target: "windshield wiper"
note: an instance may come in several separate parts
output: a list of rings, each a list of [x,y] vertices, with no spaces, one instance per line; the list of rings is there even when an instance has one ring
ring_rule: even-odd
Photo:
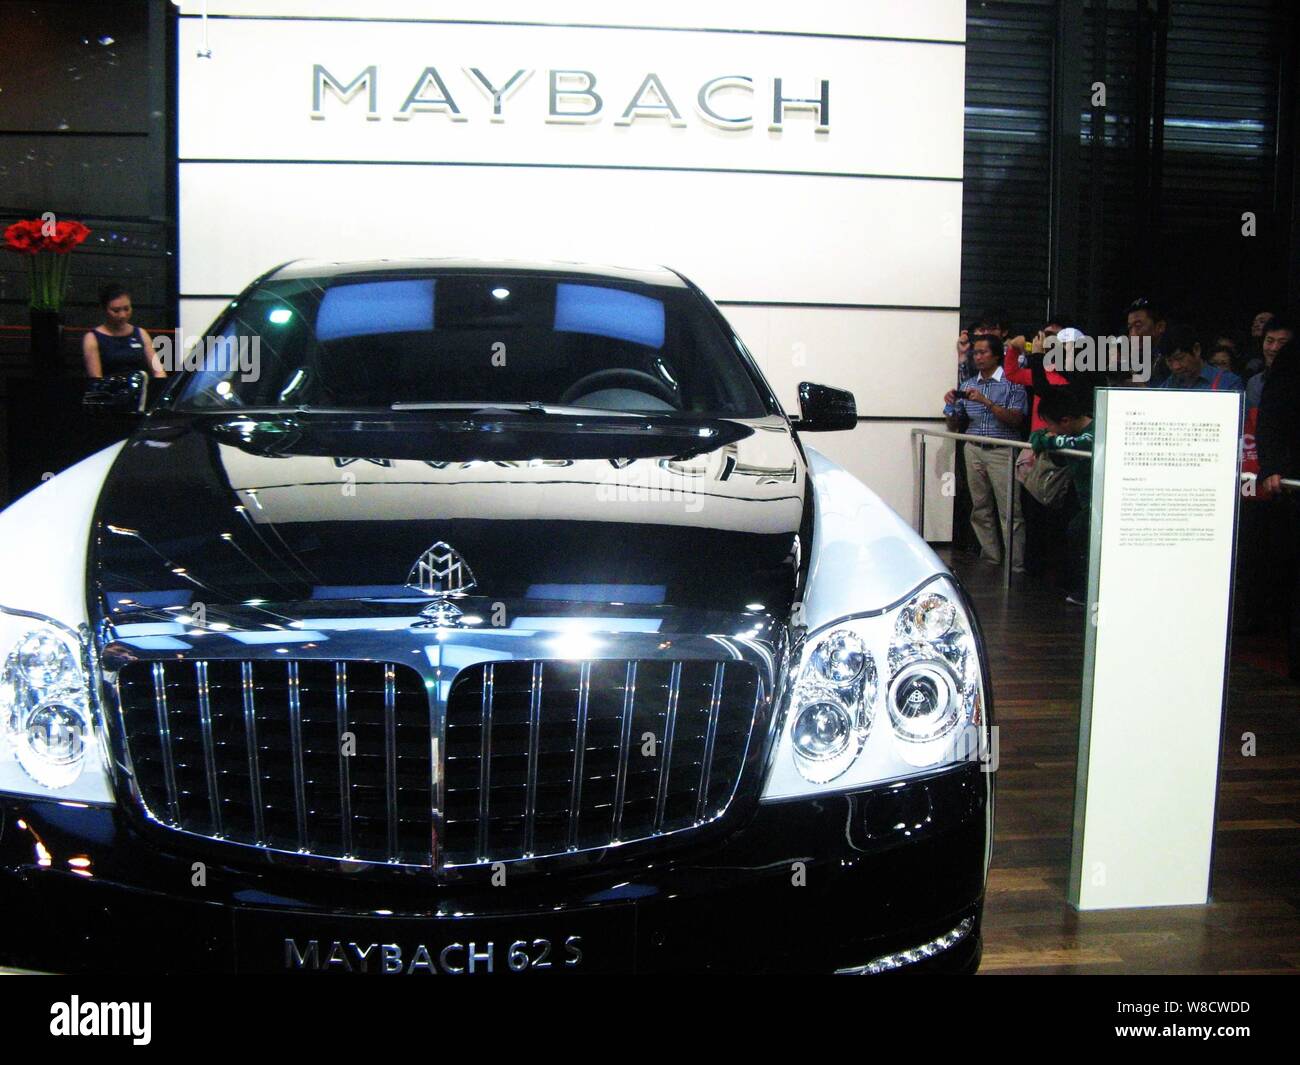
[[[546,417],[639,417],[641,412],[582,407],[559,404],[548,404],[543,401],[533,401],[496,403],[397,402],[390,405],[391,411],[422,411],[443,412],[468,418],[481,417],[495,417],[505,415],[522,415]]]
[[[400,401],[389,404],[389,409],[393,411],[447,411],[451,413],[472,414],[480,410],[505,409],[518,409],[525,408],[527,404],[483,404],[464,402],[404,402]]]

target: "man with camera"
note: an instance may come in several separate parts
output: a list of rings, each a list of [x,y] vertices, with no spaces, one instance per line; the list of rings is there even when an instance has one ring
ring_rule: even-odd
[[[944,413],[949,430],[995,439],[1019,440],[1028,414],[1028,395],[1022,387],[1006,380],[1002,368],[1003,347],[1001,337],[991,333],[980,333],[971,341],[976,373],[945,395]],[[967,441],[964,449],[966,470],[972,505],[971,524],[981,549],[981,558],[992,563],[1002,562],[1002,548],[998,528],[1009,510],[1008,482],[1013,458],[1011,447]],[[1023,569],[1024,541],[1023,519],[1018,499],[1012,524],[1010,549],[1013,569]],[[1011,488],[1018,493],[1019,484]]]

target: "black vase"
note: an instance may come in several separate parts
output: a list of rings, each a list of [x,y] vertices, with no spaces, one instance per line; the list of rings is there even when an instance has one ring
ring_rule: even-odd
[[[33,309],[29,309],[30,321],[30,349],[32,376],[39,378],[48,378],[62,376],[62,328],[61,311]]]

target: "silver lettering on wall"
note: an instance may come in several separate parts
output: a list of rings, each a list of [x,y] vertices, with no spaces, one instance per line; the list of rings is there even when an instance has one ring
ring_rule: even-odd
[[[482,90],[492,103],[493,108],[491,122],[503,122],[502,103],[523,85],[534,72],[530,69],[517,69],[498,90],[480,68],[474,67],[463,68],[466,74],[477,87]]]
[[[752,96],[753,90],[753,79],[745,75],[725,75],[711,79],[701,87],[697,96],[697,111],[705,121],[720,128],[726,129],[743,130],[751,128],[753,124],[753,115],[737,116],[724,115],[714,108],[712,99],[715,94],[731,89],[738,90],[747,90]]]
[[[372,65],[367,67],[355,78],[345,86],[320,64],[313,64],[313,101],[311,118],[322,120],[325,116],[322,110],[322,90],[326,87],[330,88],[344,104],[349,103],[365,87],[368,92],[368,104],[367,119],[378,119],[377,107],[378,74],[376,66]]]
[[[460,110],[442,78],[435,67],[426,67],[408,94],[400,110],[393,117],[399,120],[408,120],[414,112],[446,113],[453,121],[466,121],[467,117]],[[437,91],[437,95],[432,97],[424,95],[431,85]]]
[[[658,76],[653,73],[648,73],[628,104],[620,119],[616,120],[615,125],[624,126],[630,125],[637,117],[667,117],[671,126],[685,126],[686,124]]]
[[[816,112],[818,120],[815,132],[824,133],[829,131],[830,106],[829,91],[829,81],[825,79],[820,80],[820,95],[816,98],[783,97],[783,78],[774,78],[772,123],[768,127],[770,131],[781,132],[783,124],[785,110],[811,110]]]
[[[545,122],[561,124],[593,124],[602,121],[606,95],[597,89],[598,77],[593,71],[578,69],[549,69]],[[735,113],[745,106],[734,97],[743,93],[752,97],[756,91],[754,77],[742,73],[712,77],[701,84],[695,96],[695,112],[702,121],[724,131],[745,131],[754,128],[752,104],[746,113]],[[326,119],[326,89],[333,98],[329,113],[340,113],[365,92],[367,120],[379,120],[378,94],[379,68],[371,64],[349,81],[337,77],[321,64],[313,64],[312,119]],[[418,113],[438,113],[457,123],[470,121],[436,67],[426,67],[415,80],[392,119],[406,121]],[[663,79],[653,71],[644,76],[613,124],[622,127],[633,125],[639,117],[664,119],[672,128],[688,125]],[[809,112],[815,119],[814,133],[825,134],[830,130],[830,80],[818,78],[816,97],[786,96],[783,77],[770,78],[772,107],[769,131],[782,133],[790,112]],[[505,122],[505,105],[531,77],[534,69],[517,68],[500,87],[478,66],[465,66],[461,71],[490,105],[489,122]]]
[[[551,70],[549,84],[549,103],[546,122],[581,123],[598,121],[603,104],[603,98],[594,91],[596,77],[592,72],[581,70]],[[590,105],[580,105],[574,110],[572,101],[585,99]],[[569,101],[568,109],[561,109],[561,101]],[[572,85],[573,81],[582,81],[581,87]]]

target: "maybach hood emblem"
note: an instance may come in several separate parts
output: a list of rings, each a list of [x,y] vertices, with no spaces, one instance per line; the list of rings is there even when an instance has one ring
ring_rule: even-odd
[[[439,541],[426,550],[413,565],[407,579],[407,586],[430,596],[442,598],[464,595],[476,586],[476,580],[470,568],[458,551],[446,542]]]

